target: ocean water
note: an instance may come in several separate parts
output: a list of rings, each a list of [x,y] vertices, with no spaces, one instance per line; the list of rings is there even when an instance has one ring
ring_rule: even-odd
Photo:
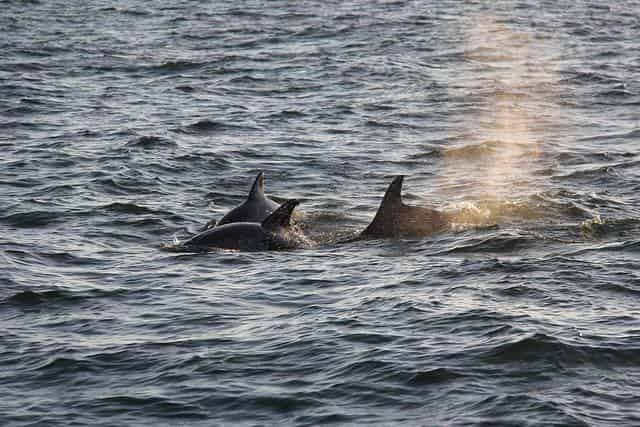
[[[638,426],[640,417],[640,2],[579,1],[214,1],[4,1],[0,5],[0,424],[9,426],[414,425]],[[311,249],[274,252],[215,251],[202,254],[176,254],[159,250],[163,243],[184,239],[243,200],[257,171],[265,172],[267,193],[277,200],[300,198],[301,223],[317,244]],[[336,242],[363,229],[370,222],[393,175],[405,174],[405,203],[441,209],[455,218],[448,230],[419,239]]]

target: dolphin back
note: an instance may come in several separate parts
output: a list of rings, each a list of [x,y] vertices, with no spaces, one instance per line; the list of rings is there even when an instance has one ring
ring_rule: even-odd
[[[256,223],[241,222],[218,226],[197,234],[189,239],[174,246],[174,251],[197,251],[208,250],[212,248],[230,249],[248,251],[268,250],[271,246],[271,235],[262,228],[260,224]]]
[[[264,195],[264,174],[261,170],[256,177],[250,190],[247,199],[240,205],[228,212],[217,224],[217,226],[239,222],[255,222],[260,223],[269,215],[277,209],[278,204]]]
[[[265,197],[264,192],[264,174],[261,170],[257,175],[251,188],[248,195],[249,200],[258,198]]]
[[[373,220],[361,234],[362,237],[390,237],[396,234],[398,216],[403,205],[401,195],[404,176],[400,175],[395,177],[387,189],[380,205]]]
[[[386,238],[415,237],[429,235],[446,227],[448,223],[444,214],[436,210],[422,207],[411,206],[403,204],[401,193],[404,176],[396,176],[389,186],[378,210],[373,220],[365,230],[358,236],[364,238]]]

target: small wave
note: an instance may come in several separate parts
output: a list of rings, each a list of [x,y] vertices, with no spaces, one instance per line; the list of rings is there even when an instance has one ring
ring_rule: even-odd
[[[575,411],[567,411],[562,405],[547,398],[541,398],[538,394],[526,393],[506,393],[508,394],[491,395],[470,406],[473,412],[473,421],[463,422],[459,425],[482,425],[501,426],[542,425],[570,427],[589,427],[590,425],[571,413]],[[476,423],[478,419],[491,421]]]
[[[635,94],[627,90],[621,89],[613,89],[604,91],[598,93],[597,96],[605,98],[614,98],[616,101],[621,98],[627,98],[635,96]]]
[[[65,265],[94,265],[101,264],[103,261],[95,258],[83,257],[77,256],[67,252],[37,252],[36,255],[41,258],[60,264]]]
[[[581,204],[584,197],[580,194],[565,190],[558,191],[551,191],[538,194],[532,196],[532,202],[539,204],[541,210],[547,217],[554,213],[563,217],[580,218],[592,219],[594,215],[591,209]]]
[[[541,199],[533,197],[528,200],[506,200],[492,199],[479,201],[458,203],[447,210],[446,214],[454,230],[465,230],[471,227],[476,228],[491,229],[497,227],[497,224],[503,223],[515,220],[534,220],[549,217],[549,203],[541,203]],[[558,206],[558,210],[564,214],[564,206]]]
[[[223,171],[229,169],[232,163],[221,155],[213,155],[210,153],[193,152],[188,154],[178,156],[174,158],[175,161],[189,165],[190,168],[199,167],[203,167],[203,170],[214,170]]]
[[[352,333],[341,336],[341,338],[347,341],[358,343],[375,344],[384,344],[389,343],[394,341],[398,338],[397,336],[380,334],[370,333]]]
[[[174,131],[190,134],[207,134],[227,131],[230,130],[250,130],[254,128],[244,126],[234,125],[227,123],[205,119],[183,127],[176,129]]]
[[[384,361],[372,359],[368,360],[362,360],[346,364],[336,369],[331,375],[335,378],[348,378],[365,376],[371,379],[374,378],[382,378],[393,374],[393,363]]]
[[[42,3],[41,0],[4,0],[0,3],[9,4],[13,4],[13,3],[17,4],[21,6],[26,4],[31,5],[39,5]]]
[[[299,111],[289,110],[284,110],[277,113],[270,114],[267,118],[271,120],[292,120],[301,119],[307,116],[307,114],[303,112]]]
[[[516,251],[525,247],[529,247],[535,243],[535,239],[531,236],[509,234],[503,233],[504,234],[499,234],[483,239],[473,239],[446,251],[446,252],[451,254],[473,252],[489,252],[493,253],[512,252]]]
[[[232,339],[230,339],[219,337],[206,337],[202,338],[182,338],[175,340],[152,341],[132,344],[128,347],[132,350],[149,350],[154,352],[160,350],[165,352],[168,347],[173,347],[177,349],[188,349],[203,348],[222,347],[232,345],[236,342]],[[220,316],[213,316],[216,322],[214,323],[226,323]],[[202,318],[198,318],[196,324],[204,324]],[[206,323],[207,325],[211,325],[211,318],[209,318]]]
[[[15,306],[24,306],[22,307],[38,305],[49,302],[54,302],[58,303],[60,302],[73,303],[83,298],[66,291],[56,290],[36,292],[31,290],[27,290],[15,294],[5,300],[7,304]]]
[[[437,368],[432,370],[416,372],[412,375],[407,382],[408,385],[413,386],[421,386],[446,382],[465,377],[466,376],[445,368]]]
[[[45,301],[42,295],[36,292],[30,291],[22,291],[24,292],[17,293],[6,299],[6,303],[10,305],[23,306],[27,306],[36,305],[41,303]]]
[[[603,73],[593,72],[573,71],[569,72],[570,76],[561,80],[561,83],[567,83],[590,84],[623,84],[624,81],[616,77],[611,76]]]
[[[169,61],[156,65],[148,67],[150,69],[156,71],[173,73],[174,72],[180,72],[199,68],[204,66],[208,64],[207,62],[199,62],[183,60],[178,60],[176,61]]]
[[[59,212],[49,211],[32,211],[30,212],[16,213],[0,218],[0,221],[15,227],[24,228],[31,228],[44,227],[55,223],[61,220],[65,216]]]
[[[502,289],[498,290],[499,294],[510,297],[528,297],[537,298],[544,297],[544,292],[534,288],[529,287],[525,285],[515,285]]]
[[[63,357],[56,357],[47,361],[42,365],[37,367],[36,370],[40,372],[42,376],[50,380],[70,372],[77,373],[91,373],[96,372],[95,366],[91,363],[86,361]]]
[[[443,327],[450,328],[453,324],[457,328],[463,329],[467,332],[476,330],[478,334],[486,333],[485,325],[489,322],[493,324],[504,324],[521,319],[526,316],[522,315],[518,316],[512,315],[506,315],[499,312],[483,309],[471,309],[451,316],[449,315],[439,317],[433,324],[434,327]]]
[[[23,117],[26,115],[37,113],[40,110],[27,106],[17,106],[19,107],[15,107],[7,109],[1,112],[6,116],[10,116]]]
[[[151,16],[151,12],[146,10],[128,9],[119,9],[118,11],[123,14],[133,16]]]
[[[231,83],[236,84],[245,84],[262,83],[266,81],[266,79],[249,75],[241,75],[243,76],[234,77],[228,81]]]
[[[15,72],[24,72],[43,71],[47,69],[47,65],[36,62],[19,62],[15,63],[7,64],[6,67],[11,70]]]
[[[42,106],[52,106],[55,104],[50,101],[46,101],[41,99],[33,98],[28,98],[24,97],[26,98],[21,98],[20,101],[23,104],[33,105]]]
[[[106,225],[118,228],[122,226],[127,227],[141,228],[148,227],[152,227],[156,226],[158,227],[152,228],[153,232],[160,231],[167,228],[169,225],[164,219],[156,217],[137,217],[132,219],[128,218],[124,219],[116,219],[103,223]]]
[[[497,363],[541,363],[558,364],[569,366],[588,364],[611,366],[616,365],[634,365],[640,363],[640,348],[621,348],[572,344],[564,343],[553,337],[541,333],[537,333],[509,343],[500,345],[486,352],[484,357],[487,361]]]
[[[570,180],[597,179],[606,179],[612,176],[615,177],[619,177],[620,175],[616,169],[614,165],[606,165],[600,166],[590,167],[560,175],[554,175],[551,179],[558,180]]]
[[[443,149],[434,149],[412,155],[411,154],[410,159],[415,160],[431,158],[439,158],[444,157],[444,154],[445,150]]]
[[[330,413],[326,414],[321,412],[317,414],[312,413],[296,417],[296,422],[300,425],[312,426],[333,425],[354,425],[359,418],[356,416],[352,416],[340,413]]]
[[[140,137],[128,142],[126,145],[127,147],[149,149],[161,147],[176,147],[177,143],[176,142],[166,138],[155,136],[142,136]]]
[[[209,64],[208,62],[178,61],[168,61],[160,63],[143,63],[139,65],[134,65],[130,63],[118,63],[114,62],[106,63],[99,63],[95,62],[83,64],[82,69],[91,72],[108,73],[112,72],[138,74],[152,74],[160,76],[178,74],[185,71],[194,70],[205,66]]]
[[[636,298],[640,295],[640,290],[633,286],[628,284],[626,285],[614,283],[606,283],[597,286],[598,289],[606,292],[610,292],[617,293],[630,296]]]
[[[14,121],[5,121],[2,123],[0,123],[0,129],[15,129],[20,128],[33,129],[37,128],[41,125],[40,124],[36,122]]]
[[[636,232],[640,230],[640,220],[632,218],[614,219],[603,219],[599,216],[594,216],[596,217],[584,221],[579,225],[582,232],[593,237],[601,237],[613,234],[619,235],[631,232]]]
[[[275,411],[279,413],[287,413],[305,409],[319,405],[315,399],[307,398],[267,395],[263,396],[244,396],[241,402],[237,402],[244,411],[249,410],[258,411],[262,410]]]
[[[632,252],[640,252],[640,241],[636,240],[630,240],[632,241],[628,241],[624,242],[620,245],[613,250],[616,250]],[[613,248],[607,248],[610,250]]]
[[[165,397],[144,396],[114,395],[116,396],[103,397],[96,399],[91,403],[93,408],[99,412],[105,411],[109,413],[116,411],[120,412],[124,409],[128,409],[138,411],[143,411],[148,416],[181,419],[204,419],[208,418],[206,413],[200,406],[173,400]]]
[[[102,206],[100,209],[109,211],[113,212],[131,214],[137,215],[148,214],[152,214],[157,212],[149,208],[132,203],[115,202],[107,205]]]
[[[135,16],[150,16],[151,12],[147,10],[132,9],[128,9],[119,7],[111,6],[106,7],[102,7],[99,12],[115,12],[120,13],[124,15]]]
[[[165,193],[158,190],[152,190],[156,183],[149,180],[138,180],[130,178],[115,179],[113,178],[100,178],[92,181],[95,184],[103,188],[106,193],[122,196],[133,195],[139,196],[141,194],[160,194],[164,195]]]
[[[631,240],[627,241],[608,243],[602,243],[570,252],[564,253],[563,256],[575,256],[590,252],[628,252],[635,253],[640,251],[640,240]]]
[[[634,129],[628,132],[604,134],[579,138],[579,141],[589,141],[610,140],[614,140],[618,139],[625,140],[632,140],[640,138],[640,129]]]
[[[537,148],[535,144],[528,144],[520,142],[512,142],[506,141],[492,140],[474,144],[470,144],[457,147],[437,149],[432,150],[422,153],[411,156],[415,159],[435,157],[446,157],[447,159],[464,160],[468,160],[481,159],[487,157],[494,157],[502,155],[512,155],[517,154],[522,156],[536,152]]]
[[[181,85],[174,88],[177,90],[179,90],[183,92],[190,93],[195,91],[195,89],[193,86],[185,85]]]
[[[132,297],[139,298],[146,293],[146,291],[124,288],[106,289],[95,289],[74,292],[60,289],[35,291],[31,290],[24,290],[16,293],[6,298],[3,303],[11,306],[26,307],[47,304],[64,305],[68,304],[75,305],[83,301],[106,298],[111,299],[127,299]]]

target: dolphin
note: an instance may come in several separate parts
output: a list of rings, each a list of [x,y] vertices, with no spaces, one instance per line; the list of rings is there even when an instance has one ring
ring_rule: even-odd
[[[422,207],[410,206],[403,203],[401,193],[404,176],[400,175],[395,177],[389,186],[374,218],[367,228],[359,234],[358,238],[390,238],[417,237],[430,235],[447,227],[448,223],[446,215],[436,210]]]
[[[278,208],[279,204],[265,196],[264,190],[264,175],[261,170],[257,175],[250,190],[247,198],[244,202],[227,213],[216,225],[219,226],[237,222],[255,222],[260,223]],[[211,221],[207,224],[207,229],[216,224]]]
[[[200,251],[215,248],[231,249],[248,251],[279,250],[311,247],[311,242],[295,227],[291,226],[291,217],[293,210],[299,203],[295,198],[285,202],[261,222],[236,222],[214,227],[200,233],[181,243],[173,245],[165,245],[164,249],[180,252],[185,251]]]

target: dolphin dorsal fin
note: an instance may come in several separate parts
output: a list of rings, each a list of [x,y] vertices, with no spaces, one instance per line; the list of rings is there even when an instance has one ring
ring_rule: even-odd
[[[379,207],[373,220],[369,225],[362,233],[362,235],[369,236],[384,236],[394,233],[396,218],[398,214],[397,210],[402,207],[402,198],[401,193],[404,176],[398,174],[394,179],[389,186]]]
[[[290,221],[293,210],[300,202],[296,199],[290,199],[282,204],[261,223],[263,228],[272,230],[281,227],[288,227],[291,225]]]
[[[387,189],[382,202],[379,210],[385,207],[396,207],[402,204],[402,196],[401,194],[404,176],[402,175],[397,175],[393,180]]]
[[[264,197],[264,175],[261,170],[256,177],[248,195],[248,199],[254,199]]]

